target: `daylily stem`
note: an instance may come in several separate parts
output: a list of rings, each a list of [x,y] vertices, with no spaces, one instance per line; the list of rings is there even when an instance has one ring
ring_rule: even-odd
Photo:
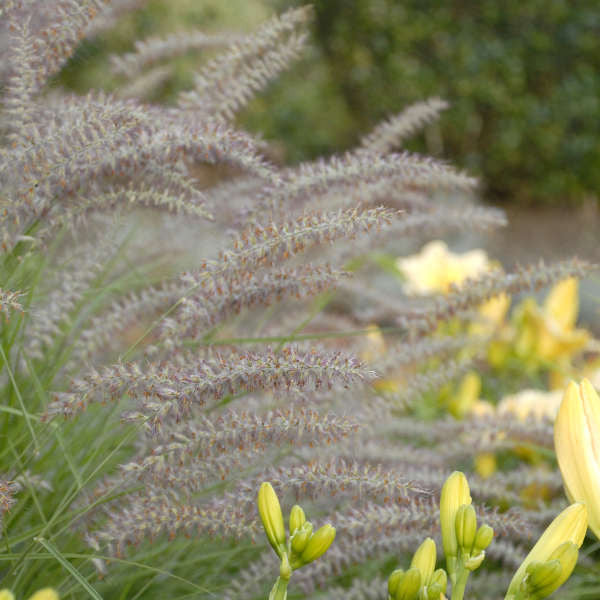
[[[269,595],[268,600],[286,600],[287,596],[287,590],[288,580],[278,577]]]
[[[459,572],[458,578],[457,576],[456,584],[452,586],[452,591],[451,600],[463,600],[465,591],[466,585],[470,571],[464,568]]]

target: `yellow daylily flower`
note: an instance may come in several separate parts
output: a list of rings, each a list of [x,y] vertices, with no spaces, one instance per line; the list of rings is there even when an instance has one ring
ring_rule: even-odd
[[[477,249],[461,254],[452,253],[444,242],[439,240],[434,240],[423,247],[420,253],[412,256],[398,258],[396,264],[406,278],[405,289],[408,293],[420,295],[435,293],[448,293],[452,284],[460,285],[466,278],[474,278],[490,269],[490,262],[484,250]]]
[[[492,452],[483,452],[478,454],[474,458],[474,469],[477,474],[484,479],[487,479],[495,473],[497,469],[497,462],[495,454]]]
[[[590,527],[596,536],[600,538],[600,398],[590,382],[586,378],[578,386],[574,381],[568,385],[555,422],[554,433],[555,448],[558,462],[567,495],[571,501],[585,502],[588,508]]]
[[[542,361],[561,364],[568,363],[571,357],[585,348],[590,340],[590,335],[586,330],[574,328],[578,312],[578,281],[574,278],[569,278],[555,285],[551,290],[542,308],[532,298],[526,299],[519,307],[515,315],[516,326],[518,331],[515,343],[515,348],[517,355],[530,364]]]
[[[488,401],[482,400],[477,400],[470,408],[469,414],[476,417],[487,417],[494,416],[496,409],[495,405]]]
[[[28,600],[59,600],[59,596],[57,592],[52,588],[43,588],[34,593]],[[0,590],[0,600],[15,600],[14,594],[8,589]]]
[[[479,318],[470,325],[469,332],[473,335],[485,336],[493,333],[502,325],[510,307],[511,299],[509,295],[504,293],[492,298],[480,306],[478,310]]]
[[[572,329],[575,325],[577,319],[579,307],[578,288],[578,279],[571,277],[559,282],[553,286],[545,300],[544,305],[544,312],[553,319],[558,326],[563,329]]]
[[[386,345],[384,337],[379,327],[375,323],[368,326],[368,331],[363,349],[361,351],[359,356],[364,362],[371,363],[386,353]]]
[[[561,390],[548,391],[532,389],[526,389],[514,394],[508,395],[501,400],[497,407],[497,412],[499,415],[512,414],[522,421],[532,417],[538,420],[546,419],[554,420],[558,411],[562,398],[563,394]]]
[[[505,599],[510,600],[519,596],[519,591],[526,580],[532,573],[532,566],[544,567],[556,559],[561,555],[566,543],[573,544],[577,549],[581,547],[587,528],[588,522],[586,505],[579,503],[574,503],[558,515],[548,527],[520,566],[510,583]],[[554,581],[548,583],[548,588],[553,583],[564,583],[572,571],[574,564],[569,555],[569,560],[557,565],[561,568],[555,573]],[[540,598],[546,597],[540,594]]]
[[[39,590],[32,595],[28,600],[59,600],[59,595],[54,589],[50,588],[44,588]]]
[[[460,382],[457,391],[448,399],[448,409],[451,414],[457,418],[463,418],[465,414],[469,413],[478,400],[481,390],[481,379],[477,372],[471,371],[463,376]]]

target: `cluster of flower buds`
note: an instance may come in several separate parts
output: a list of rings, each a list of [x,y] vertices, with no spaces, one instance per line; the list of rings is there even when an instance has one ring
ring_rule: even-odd
[[[585,505],[578,503],[574,503],[557,516],[545,531],[514,575],[504,600],[540,600],[550,595],[564,583],[570,576],[576,564],[578,557],[578,551],[584,539],[587,527],[587,511]]]
[[[331,545],[335,537],[335,528],[328,524],[313,532],[313,525],[307,520],[303,509],[297,505],[292,508],[289,521],[289,538],[286,534],[281,508],[277,495],[269,482],[263,482],[259,490],[258,497],[258,509],[268,541],[280,560],[280,574],[269,596],[269,600],[284,600],[287,596],[287,585],[293,571],[321,557]]]
[[[393,571],[388,580],[388,600],[439,600],[444,595],[447,585],[447,573],[442,569],[435,570],[436,558],[436,546],[433,539],[427,538],[416,551],[411,562],[410,568],[406,571],[399,569]]]
[[[486,549],[492,541],[494,534],[492,527],[485,524],[478,527],[467,480],[462,472],[454,472],[446,481],[442,489],[440,503],[440,517],[443,547],[446,560],[446,571],[436,568],[436,544],[431,538],[427,538],[417,550],[407,571],[396,569],[388,578],[388,600],[446,600],[446,589],[449,578],[452,585],[452,600],[462,600],[469,574],[479,567],[484,559]],[[515,574],[508,589],[505,600],[542,600],[558,589],[570,576],[577,562],[579,550],[583,542],[588,524],[588,512],[584,503],[574,503],[557,516],[544,532]],[[582,398],[585,403],[592,395],[584,381],[580,392],[573,385],[560,409],[566,411],[565,406],[578,417]],[[569,426],[579,421],[567,414],[563,428],[557,430],[561,442],[567,450],[575,446]],[[569,492],[583,484],[574,477],[566,485]],[[600,424],[600,399],[594,394],[594,407]],[[563,456],[565,464],[572,459],[565,450]]]
[[[440,516],[443,546],[445,555],[448,575],[454,587],[464,588],[469,574],[480,566],[485,556],[485,550],[492,541],[494,534],[493,529],[488,525],[484,524],[478,527],[476,514],[473,506],[468,483],[465,475],[461,472],[455,471],[446,481],[442,489],[440,504]]]

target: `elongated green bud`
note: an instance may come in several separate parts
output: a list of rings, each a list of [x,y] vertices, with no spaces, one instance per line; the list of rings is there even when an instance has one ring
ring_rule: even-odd
[[[301,559],[304,564],[309,563],[317,559],[325,553],[331,545],[335,538],[336,529],[329,524],[323,526],[313,534],[301,555]]]
[[[434,571],[436,560],[436,546],[434,540],[430,538],[426,538],[416,551],[412,559],[410,567],[419,569],[423,581],[427,581]]]
[[[395,598],[395,594],[402,579],[404,575],[404,569],[396,569],[391,574],[388,579],[388,593],[390,597]]]
[[[293,535],[291,539],[291,546],[294,553],[298,555],[301,555],[305,549],[310,538],[312,536],[313,530],[312,524],[310,522],[306,521]]]
[[[292,537],[296,531],[301,528],[306,521],[306,517],[303,509],[298,505],[296,505],[291,508],[289,523],[289,533]]]
[[[421,586],[421,580],[422,580],[420,571],[416,568],[409,568],[404,574],[399,582],[392,600],[417,600]]]
[[[494,532],[493,528],[486,524],[482,524],[477,531],[477,532],[473,546],[473,551],[477,553],[482,550],[487,549],[494,537]]]
[[[282,512],[279,501],[275,492],[270,483],[264,481],[259,489],[258,498],[258,509],[268,541],[276,553],[281,558],[286,548],[286,538]]]
[[[459,506],[456,515],[456,539],[458,547],[464,554],[470,554],[474,544],[477,531],[477,520],[475,510],[471,504]]]

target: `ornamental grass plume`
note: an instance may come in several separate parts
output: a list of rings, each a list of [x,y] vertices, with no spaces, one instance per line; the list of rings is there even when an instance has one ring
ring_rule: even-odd
[[[587,506],[590,528],[600,539],[600,399],[597,392],[587,379],[583,379],[579,385],[572,381],[567,385],[554,425],[554,441],[556,454],[566,493],[571,502],[582,502]]]
[[[510,416],[488,420],[422,419],[418,413],[428,396],[475,367],[461,359],[478,356],[481,342],[466,334],[474,311],[493,298],[528,292],[588,271],[578,260],[501,272],[478,252],[468,267],[460,262],[439,296],[388,295],[369,285],[373,251],[412,237],[503,226],[503,212],[475,204],[476,180],[439,160],[393,148],[440,111],[439,100],[405,110],[346,153],[287,167],[272,163],[269,143],[239,128],[234,114],[296,58],[308,39],[309,7],[292,8],[247,34],[201,37],[195,29],[161,40],[152,38],[114,65],[131,85],[124,96],[93,90],[82,96],[63,90],[56,75],[75,53],[80,41],[144,2],[133,0],[10,0],[3,2],[0,29],[0,353],[1,436],[8,442],[0,454],[0,500],[8,585],[21,594],[66,577],[64,595],[108,598],[142,594],[149,599],[202,594],[242,600],[264,597],[276,550],[280,580],[275,593],[283,596],[289,578],[311,598],[335,579],[359,590],[365,575],[397,556],[408,557],[437,526],[439,492],[447,473],[477,452],[494,452],[530,442],[549,447],[552,438],[546,423],[522,423]],[[526,466],[491,480],[472,479],[473,491],[492,508],[512,504],[510,512],[472,506],[498,532],[499,544],[485,551],[505,576],[522,555],[522,540],[541,531],[541,516],[528,510],[517,492],[523,480],[546,483],[548,475]],[[144,67],[208,44],[214,51],[185,91],[168,106],[152,102]],[[464,509],[453,561],[468,570],[479,560],[482,540],[473,539],[473,509]],[[288,532],[273,490],[296,500],[326,524],[315,532],[301,509],[294,507]],[[367,365],[357,357],[372,323],[380,329]],[[401,370],[402,384],[384,393],[370,384]],[[460,207],[448,207],[440,198],[465,196]],[[42,554],[34,548],[40,539],[53,540]],[[468,271],[469,285],[455,285]]]

